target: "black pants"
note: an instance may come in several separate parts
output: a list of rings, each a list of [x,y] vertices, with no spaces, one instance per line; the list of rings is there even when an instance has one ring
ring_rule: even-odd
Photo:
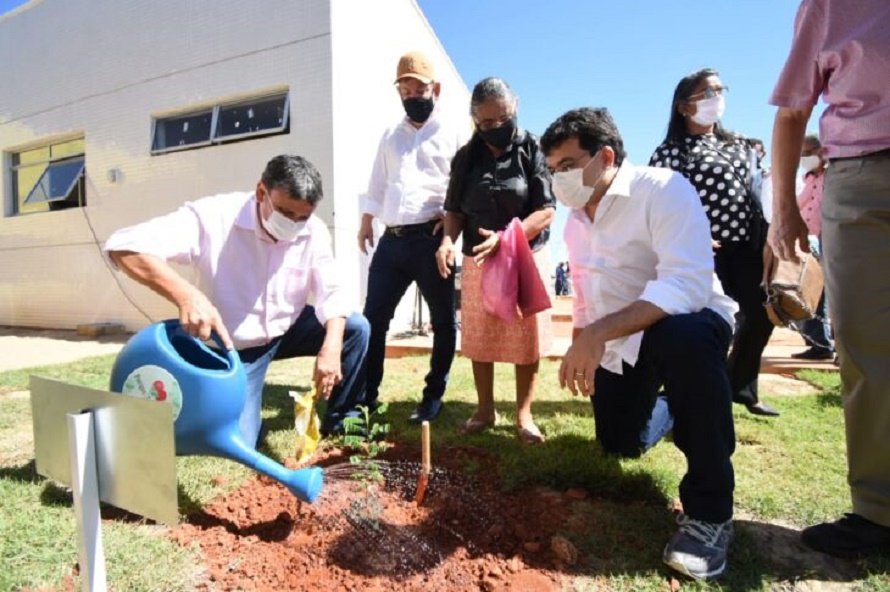
[[[728,372],[734,401],[748,406],[759,402],[757,380],[759,375],[762,355],[772,333],[774,326],[767,316],[764,306],[766,295],[761,285],[763,270],[762,250],[756,249],[747,243],[725,242],[715,252],[715,270],[725,293],[740,305],[736,320],[736,329],[728,359]]]
[[[433,339],[429,373],[425,376],[424,400],[441,399],[444,394],[456,348],[456,324],[454,274],[444,280],[439,273],[435,257],[442,235],[433,235],[430,226],[398,236],[386,233],[380,238],[369,269],[368,290],[363,312],[370,324],[371,332],[367,357],[367,402],[377,401],[384,372],[386,335],[398,304],[412,282],[416,282],[430,310]]]
[[[731,393],[726,371],[726,354],[732,329],[717,313],[707,308],[697,313],[670,316],[656,323],[644,332],[637,362],[633,367],[624,362],[622,375],[601,368],[596,371],[593,404],[597,439],[605,451],[627,457],[637,457],[651,443],[645,441],[646,426],[652,416],[658,390],[663,387],[673,419],[673,441],[686,457],[687,471],[680,484],[680,496],[685,514],[700,520],[719,523],[731,519],[733,507],[734,473],[730,458],[734,451],[734,428],[731,410]]]

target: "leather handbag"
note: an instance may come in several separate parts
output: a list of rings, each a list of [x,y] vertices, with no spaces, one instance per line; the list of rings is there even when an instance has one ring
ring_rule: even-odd
[[[824,288],[824,279],[821,267],[816,257],[810,253],[797,252],[799,263],[788,261],[775,261],[766,269],[764,283],[767,299],[764,305],[769,319],[777,326],[785,326],[797,321],[802,321],[814,318],[816,310]]]

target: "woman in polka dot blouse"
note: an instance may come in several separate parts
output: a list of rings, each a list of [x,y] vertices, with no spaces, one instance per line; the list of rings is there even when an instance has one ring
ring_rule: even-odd
[[[650,166],[672,168],[687,177],[699,193],[703,208],[710,221],[715,260],[715,269],[725,293],[738,302],[740,308],[734,340],[727,363],[735,402],[744,404],[752,414],[773,416],[778,415],[778,411],[758,400],[757,382],[762,354],[773,328],[764,310],[765,294],[761,286],[766,233],[766,225],[759,202],[750,190],[751,180],[748,145],[746,139],[724,129],[719,122],[725,108],[726,89],[715,70],[703,69],[688,75],[679,82],[674,93],[667,136],[650,158]]]

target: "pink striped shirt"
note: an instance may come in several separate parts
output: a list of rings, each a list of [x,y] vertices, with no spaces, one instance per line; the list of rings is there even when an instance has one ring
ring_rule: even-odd
[[[197,273],[196,285],[216,307],[237,349],[264,344],[283,334],[297,319],[310,297],[314,297],[315,313],[322,325],[330,318],[348,316],[352,311],[341,285],[344,274],[338,270],[332,251],[330,234],[324,223],[313,214],[295,241],[272,241],[258,223],[257,203],[253,193],[229,193],[185,203],[175,212],[115,232],[105,244],[104,251],[130,251],[155,255],[163,260],[189,266]]]
[[[828,158],[857,157],[890,148],[890,93],[887,88],[890,77],[890,0],[803,0],[797,14],[792,48],[769,102],[773,105],[795,109],[814,107],[821,96],[827,105],[820,122],[820,137]]]
[[[808,234],[816,236],[821,236],[822,225],[821,220],[821,214],[823,186],[825,171],[823,170],[817,173],[807,173],[804,179],[804,186],[797,198],[799,209],[808,229]]]

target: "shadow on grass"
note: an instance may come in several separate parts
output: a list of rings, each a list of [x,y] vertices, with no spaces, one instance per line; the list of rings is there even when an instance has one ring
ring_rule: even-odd
[[[676,527],[669,513],[658,507],[636,505],[628,506],[606,501],[597,501],[590,504],[576,506],[565,527],[565,534],[577,544],[581,559],[571,575],[594,578],[619,575],[652,575],[653,570],[681,581],[686,581],[662,563],[663,546],[673,534]],[[737,519],[734,524],[736,535],[729,552],[727,570],[719,582],[719,589],[750,592],[771,589],[797,589],[794,585],[803,580],[846,583],[860,580],[867,571],[876,572],[881,560],[870,559],[859,563],[831,557],[808,549],[800,542],[799,531],[781,525]],[[706,585],[689,582],[693,589],[712,589]],[[818,584],[811,589],[821,589]]]
[[[0,480],[11,481],[22,484],[43,485],[39,497],[40,503],[47,507],[69,506],[73,505],[73,496],[71,490],[48,479],[38,473],[36,467],[36,461],[32,459],[25,464],[13,467],[0,467]]]
[[[842,408],[842,396],[839,388],[837,389],[831,389],[820,392],[817,396],[817,401],[820,407],[827,408]]]
[[[506,490],[529,486],[547,486],[562,490],[578,486],[603,497],[621,500],[660,504],[663,508],[667,501],[654,479],[644,472],[625,472],[617,456],[605,453],[593,439],[593,420],[589,403],[585,400],[557,402],[545,401],[535,403],[534,411],[536,419],[543,423],[551,416],[579,415],[585,434],[568,432],[549,436],[544,445],[524,445],[517,436],[516,429],[505,416],[515,416],[515,407],[509,402],[496,404],[502,419],[495,427],[482,433],[465,436],[458,433],[458,426],[473,413],[475,406],[464,402],[447,402],[441,416],[432,423],[433,450],[449,446],[467,446],[485,449],[498,458],[499,476]],[[391,424],[389,440],[420,447],[420,429],[406,420],[416,405],[412,402],[391,402],[385,421]]]
[[[11,481],[25,483],[38,483],[45,479],[37,473],[35,460],[31,459],[25,464],[17,466],[0,466],[0,480]]]
[[[734,521],[736,535],[729,556],[729,569],[721,582],[733,590],[761,590],[777,582],[793,582],[801,580],[814,580],[836,582],[852,582],[864,577],[863,567],[869,564],[832,557],[809,549],[800,540],[800,531],[783,525],[747,520]]]

